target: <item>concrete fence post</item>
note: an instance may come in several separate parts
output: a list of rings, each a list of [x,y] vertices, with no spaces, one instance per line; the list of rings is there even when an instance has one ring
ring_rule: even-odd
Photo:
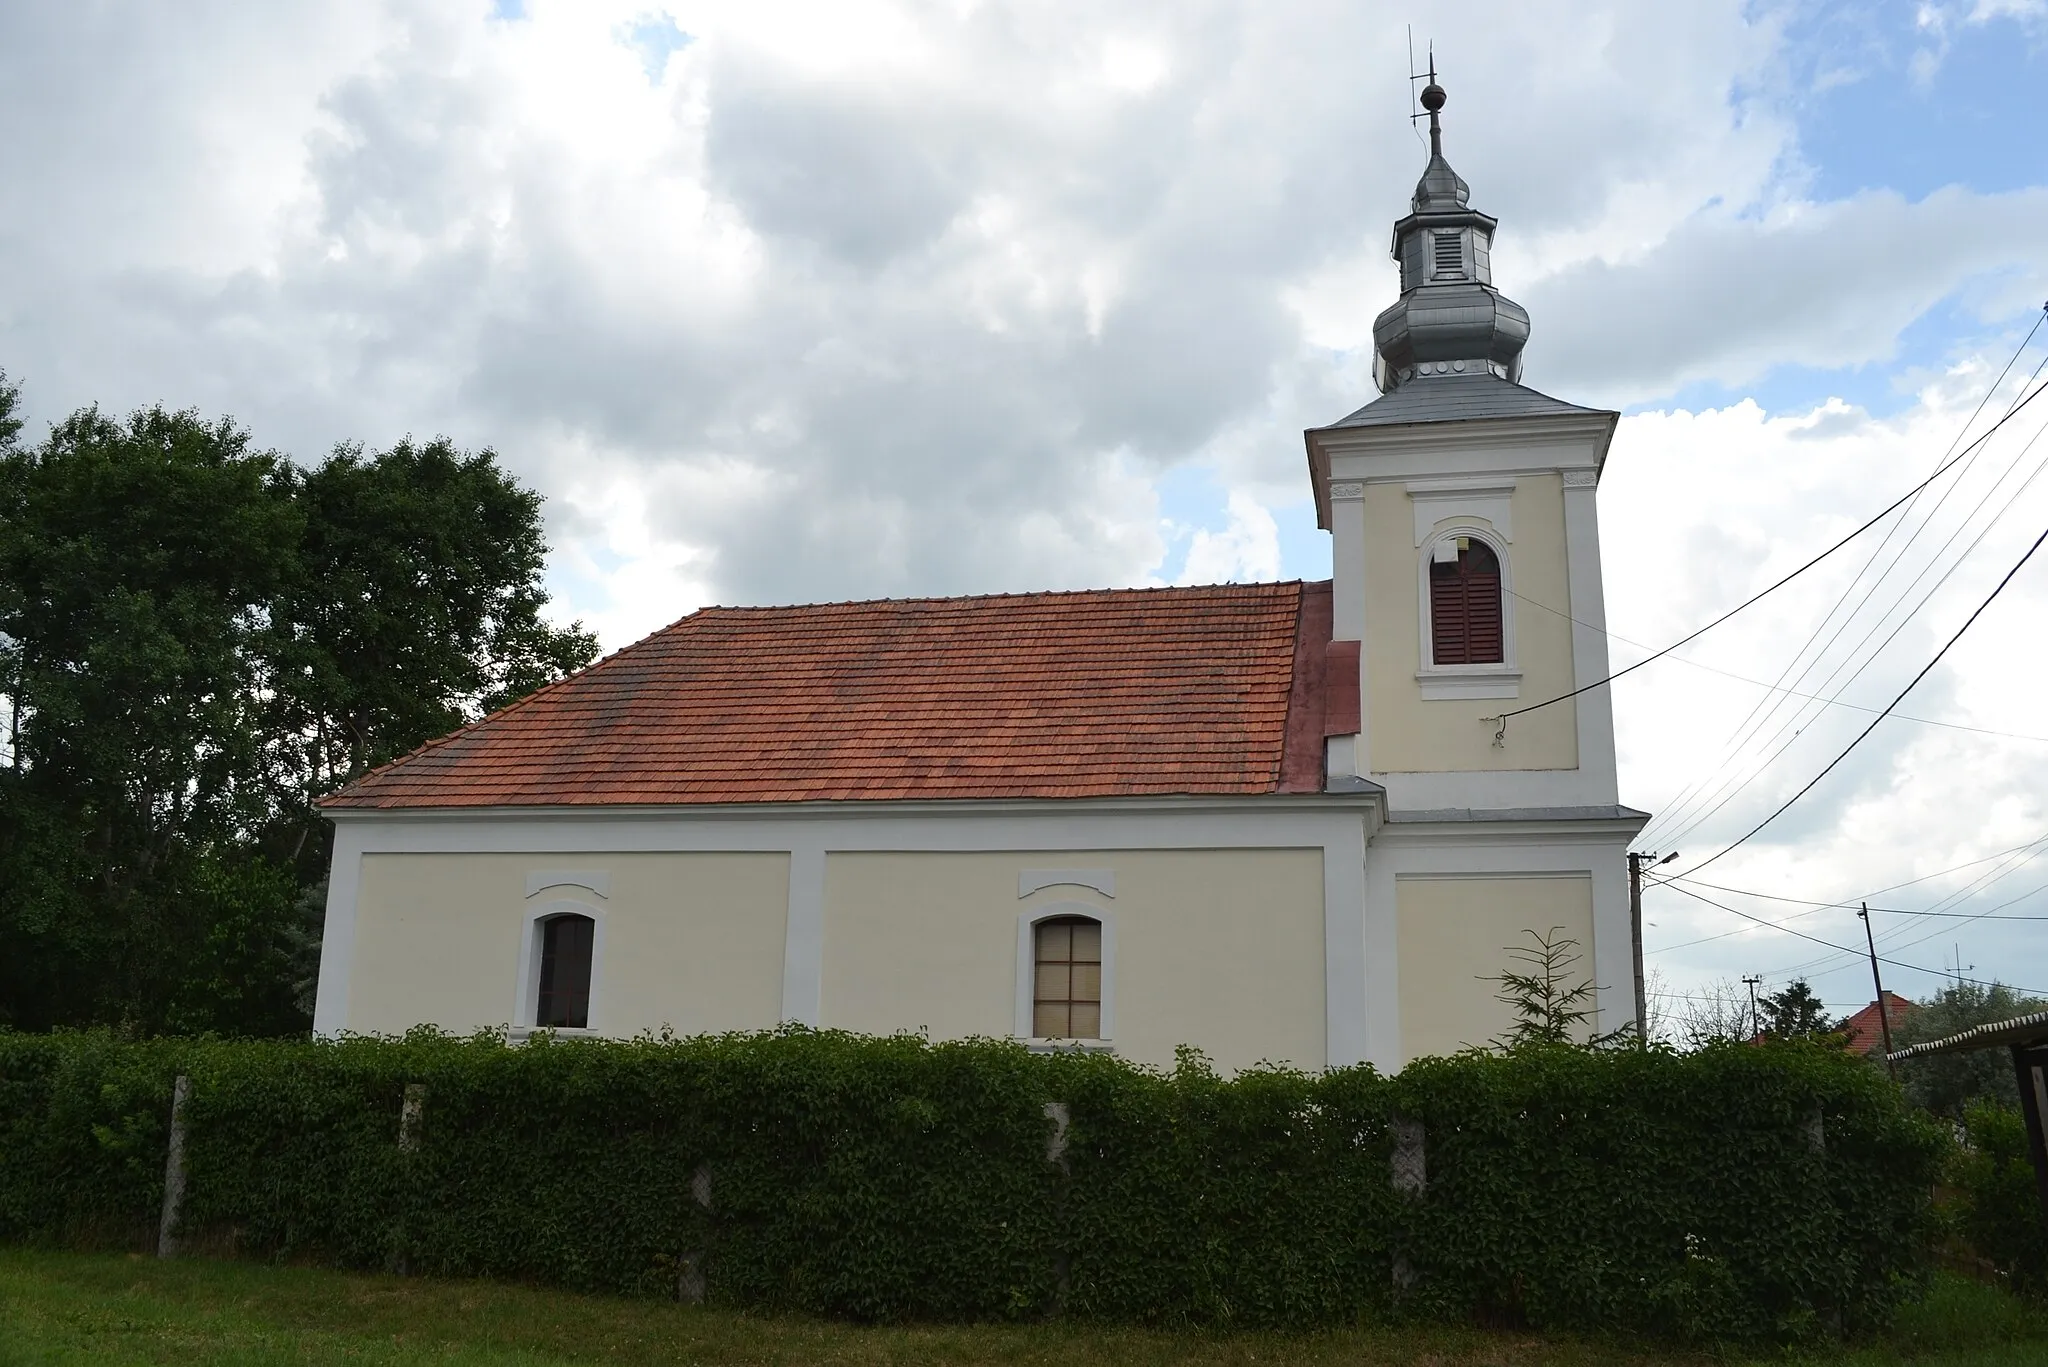
[[[1067,1154],[1072,1113],[1067,1102],[1049,1101],[1043,1104],[1042,1112],[1049,1126],[1047,1135],[1045,1156],[1047,1164],[1060,1174],[1054,1189],[1055,1209],[1063,1213],[1068,1199],[1068,1184],[1065,1180],[1069,1173]],[[1054,1255],[1054,1313],[1064,1310],[1070,1294],[1072,1262],[1070,1251],[1062,1246]]]
[[[1825,1153],[1825,1129],[1823,1109],[1819,1101],[1815,1100],[1810,1107],[1802,1128],[1805,1139],[1812,1150],[1817,1153]]]
[[[1390,1182],[1395,1194],[1409,1201],[1419,1201],[1426,1195],[1427,1183],[1425,1128],[1420,1120],[1396,1114],[1389,1119],[1389,1129],[1394,1142],[1390,1156]],[[1392,1280],[1397,1291],[1408,1291],[1421,1279],[1404,1252],[1397,1248],[1392,1260]]]
[[[404,1087],[398,1141],[398,1147],[403,1152],[409,1153],[416,1152],[420,1147],[426,1086],[420,1083],[409,1083]]]
[[[160,1218],[157,1257],[165,1259],[176,1257],[178,1250],[178,1230],[187,1181],[185,1154],[186,1124],[186,1107],[190,1092],[190,1081],[187,1075],[179,1074],[174,1083],[165,1172],[163,1200]]]
[[[700,1305],[706,1300],[707,1284],[704,1253],[702,1249],[683,1253],[678,1261],[677,1299],[683,1304]],[[694,1203],[705,1212],[710,1212],[713,1204],[712,1175],[708,1164],[700,1164],[692,1174],[691,1193]]]
[[[1071,1116],[1067,1103],[1054,1101],[1044,1103],[1043,1112],[1051,1127],[1047,1141],[1046,1162],[1064,1167]]]

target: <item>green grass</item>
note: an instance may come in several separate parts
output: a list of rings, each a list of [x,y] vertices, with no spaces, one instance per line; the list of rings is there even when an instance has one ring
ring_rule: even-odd
[[[447,1367],[542,1367],[549,1364],[1060,1364],[1065,1367],[1117,1364],[1411,1364],[1415,1367],[1572,1367],[1582,1364],[1710,1364],[1732,1360],[1597,1340],[1451,1329],[1374,1328],[1298,1336],[1165,1333],[1071,1325],[865,1327],[796,1318],[773,1318],[475,1282],[443,1282],[253,1264],[0,1249],[0,1363],[8,1367],[67,1367],[71,1364],[435,1364]],[[1937,1367],[2038,1367],[2048,1360],[2048,1309],[1959,1278],[1943,1278],[1926,1302],[1910,1308],[1888,1340],[1817,1357],[1768,1359],[1865,1367],[1908,1362]]]

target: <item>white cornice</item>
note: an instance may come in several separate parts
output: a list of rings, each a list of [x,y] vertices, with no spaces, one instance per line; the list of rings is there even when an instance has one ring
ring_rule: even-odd
[[[1152,795],[1128,797],[1055,799],[841,800],[778,803],[339,808],[323,808],[323,814],[339,823],[502,820],[507,821],[559,821],[792,820],[837,821],[903,817],[972,819],[998,816],[1181,815],[1213,813],[1382,812],[1384,795],[1377,791],[1362,792],[1226,795]]]
[[[1626,843],[1647,823],[1647,815],[1587,818],[1563,815],[1553,818],[1492,820],[1397,821],[1382,827],[1375,838],[1374,845],[1518,845],[1570,843],[1577,841],[1601,844]]]
[[[1612,412],[1589,412],[1344,428],[1309,429],[1304,435],[1319,528],[1330,530],[1331,480],[1368,483],[1445,476],[1444,456],[1457,456],[1457,473],[1502,476],[1564,472],[1575,487],[1585,481],[1578,471],[1588,471],[1596,485],[1620,416]]]

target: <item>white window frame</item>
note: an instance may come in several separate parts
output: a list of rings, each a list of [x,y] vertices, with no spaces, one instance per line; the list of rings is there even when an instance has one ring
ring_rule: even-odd
[[[1517,654],[1512,561],[1506,537],[1486,519],[1456,515],[1439,523],[1420,546],[1417,565],[1420,655],[1416,679],[1425,700],[1518,698],[1522,676]],[[1503,661],[1493,663],[1439,665],[1434,663],[1433,616],[1431,601],[1431,569],[1437,547],[1461,537],[1479,541],[1493,551],[1500,567]]]
[[[1050,1052],[1059,1050],[1112,1051],[1115,1032],[1116,913],[1113,909],[1092,903],[1065,901],[1040,906],[1020,913],[1017,920],[1017,967],[1015,993],[1015,1037],[1033,1050]],[[1065,917],[1084,917],[1101,925],[1102,945],[1100,1036],[1092,1039],[1033,1037],[1036,957],[1035,930],[1041,922]]]
[[[573,899],[560,899],[529,907],[524,912],[522,944],[518,976],[518,993],[511,1018],[510,1037],[521,1040],[543,1029],[562,1037],[595,1037],[602,1034],[602,975],[606,929],[606,911],[592,903]],[[588,1020],[584,1028],[537,1027],[539,980],[542,961],[544,922],[571,913],[593,920]]]

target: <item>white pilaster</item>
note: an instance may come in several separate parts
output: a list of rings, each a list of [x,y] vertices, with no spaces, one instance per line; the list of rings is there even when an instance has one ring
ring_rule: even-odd
[[[1572,622],[1574,688],[1606,678],[1610,668],[1605,629],[1604,593],[1596,505],[1597,472],[1589,469],[1569,469],[1563,472],[1569,603]],[[1589,803],[1613,803],[1619,801],[1611,686],[1600,686],[1579,694],[1575,699],[1579,765]]]
[[[1365,945],[1367,980],[1367,1061],[1383,1073],[1397,1073],[1406,1061],[1401,1034],[1399,982],[1399,938],[1396,869],[1399,861],[1375,844],[1368,848],[1365,870]]]
[[[334,1036],[347,1026],[363,853],[369,831],[362,826],[337,821],[332,854],[315,1003],[313,1029],[316,1036]]]
[[[1349,773],[1361,776],[1370,774],[1370,718],[1368,704],[1369,651],[1366,612],[1365,530],[1364,483],[1356,481],[1334,481],[1329,487],[1333,539],[1332,566],[1333,640],[1360,641],[1358,677],[1360,732],[1349,756]],[[1331,755],[1333,766],[1338,757],[1334,750]]]
[[[1369,918],[1365,869],[1366,847],[1364,824],[1356,823],[1325,845],[1323,852],[1325,939],[1326,1060],[1329,1067],[1342,1067],[1376,1060],[1370,1015],[1374,995],[1368,935]]]
[[[822,841],[815,838],[792,843],[789,867],[789,884],[781,1015],[783,1020],[815,1027],[821,1025],[824,922],[825,850]]]

